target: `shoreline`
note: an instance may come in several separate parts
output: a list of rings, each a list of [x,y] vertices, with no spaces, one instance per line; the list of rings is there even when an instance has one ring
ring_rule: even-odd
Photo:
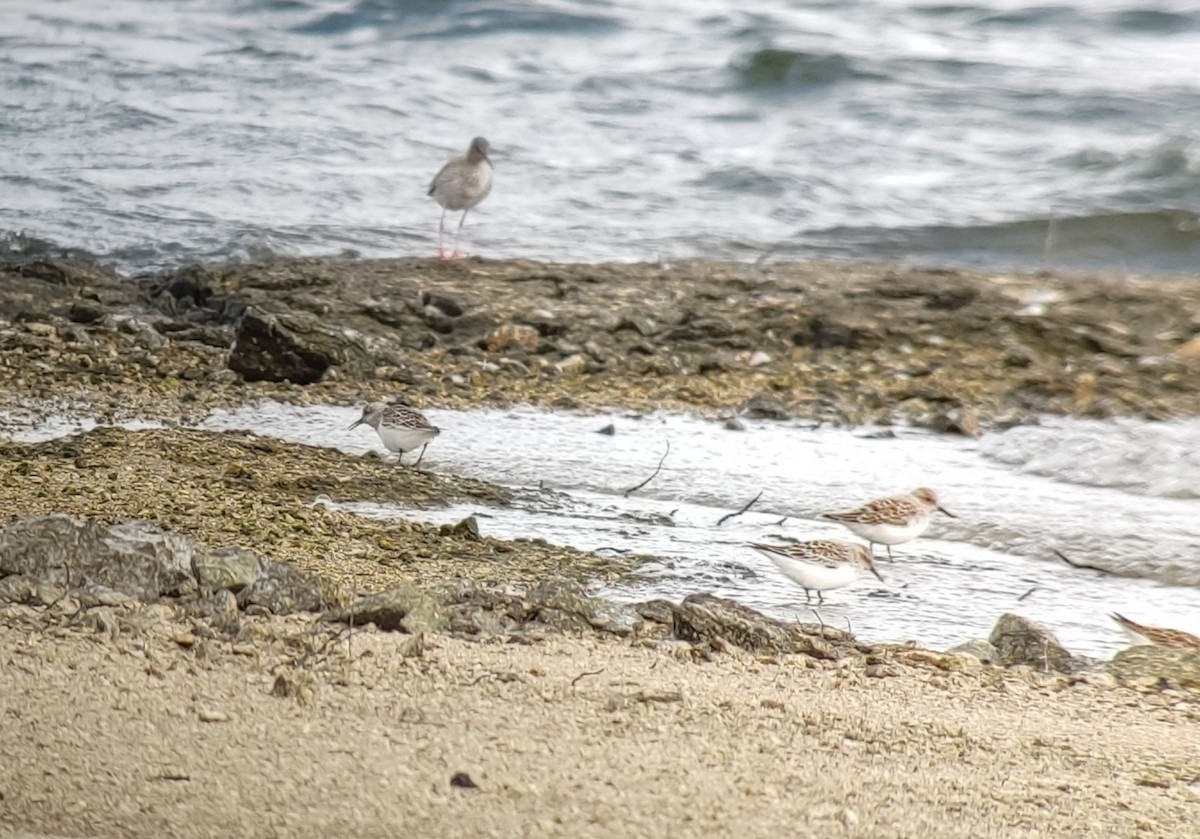
[[[0,263],[0,347],[9,351],[0,365],[0,390],[8,401],[82,395],[120,414],[135,409],[151,417],[273,398],[289,401],[354,403],[403,393],[429,407],[532,405],[589,410],[604,407],[803,417],[845,425],[904,423],[961,434],[1028,421],[1039,414],[1160,419],[1200,414],[1200,395],[1187,385],[1200,363],[1200,291],[1190,277],[1102,278],[1091,275],[988,273],[955,269],[920,269],[873,263],[773,263],[762,266],[700,261],[661,266],[644,264],[565,265],[524,261],[282,259],[259,265],[193,265],[170,271],[124,278],[85,261],[11,257]]]

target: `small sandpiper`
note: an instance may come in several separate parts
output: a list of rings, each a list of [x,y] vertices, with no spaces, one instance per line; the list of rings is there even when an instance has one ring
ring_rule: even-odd
[[[957,517],[941,506],[935,492],[928,488],[917,488],[910,493],[872,500],[862,507],[844,512],[822,513],[821,517],[841,523],[858,536],[867,540],[873,548],[874,544],[886,545],[888,558],[892,562],[891,547],[917,538],[928,528],[935,510],[953,518]]]
[[[823,591],[847,586],[856,580],[860,570],[868,570],[883,583],[882,578],[873,563],[873,553],[867,546],[840,540],[811,540],[788,545],[771,545],[760,543],[750,543],[752,547],[769,558],[782,573],[805,590],[807,602],[811,602],[811,591],[817,591],[818,603],[823,603]]]
[[[454,158],[447,162],[432,180],[428,193],[443,209],[439,226],[439,259],[459,259],[457,247],[467,212],[485,199],[491,190],[493,177],[489,143],[484,137],[475,137],[471,142],[466,154]],[[446,211],[463,211],[451,252],[447,253],[444,247],[444,224]]]
[[[1200,652],[1200,638],[1184,631],[1166,628],[1152,627],[1139,624],[1119,614],[1115,613],[1109,616],[1120,625],[1134,645],[1142,645],[1146,644],[1184,649]]]
[[[440,429],[432,425],[422,413],[406,405],[395,403],[371,402],[366,405],[360,418],[348,427],[352,429],[362,424],[367,424],[375,429],[387,450],[400,453],[398,463],[402,464],[404,454],[420,446],[421,452],[413,468],[418,467],[428,444],[440,433]]]

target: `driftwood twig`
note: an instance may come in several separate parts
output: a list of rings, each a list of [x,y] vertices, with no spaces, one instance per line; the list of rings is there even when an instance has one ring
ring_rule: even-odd
[[[720,526],[729,519],[742,515],[746,512],[761,498],[763,491],[760,490],[758,494],[739,510],[735,512],[728,513],[723,516],[716,522],[716,526]]]
[[[661,470],[663,464],[670,451],[670,441],[668,440],[665,450],[654,472],[647,478],[638,484],[624,491],[624,497],[628,497],[633,493],[643,488],[658,475]]]

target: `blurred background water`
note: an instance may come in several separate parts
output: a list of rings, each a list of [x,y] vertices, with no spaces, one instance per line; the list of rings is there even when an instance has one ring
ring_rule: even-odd
[[[842,0],[823,2],[679,0],[156,0],[44,0],[0,7],[0,245],[36,250],[44,241],[89,250],[128,270],[198,259],[352,251],[366,256],[432,254],[439,211],[424,191],[434,171],[478,133],[492,140],[496,173],[495,191],[468,223],[471,250],[488,256],[583,260],[635,260],[706,256],[747,260],[811,256],[908,258],[927,262],[1148,272],[1195,270],[1200,245],[1200,3],[1181,0],[1065,0],[1053,3],[1012,0]]]

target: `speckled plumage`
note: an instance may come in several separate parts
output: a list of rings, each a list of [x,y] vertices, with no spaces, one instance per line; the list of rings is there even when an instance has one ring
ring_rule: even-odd
[[[365,405],[361,418],[350,425],[351,430],[361,424],[366,424],[374,428],[387,449],[399,453],[401,463],[405,453],[421,446],[421,452],[414,467],[419,465],[429,442],[440,433],[440,429],[432,425],[421,412],[406,405],[395,403],[372,402]]]
[[[927,528],[936,510],[950,517],[955,517],[940,505],[937,495],[932,489],[922,487],[905,494],[875,499],[858,508],[843,512],[822,513],[821,517],[841,523],[854,533],[874,544],[886,545],[891,559],[891,546],[911,541],[921,535]]]
[[[1134,644],[1148,644],[1192,650],[1200,652],[1200,638],[1187,632],[1167,628],[1151,627],[1137,623],[1119,614],[1115,613],[1109,616],[1121,626]]]
[[[492,189],[492,165],[490,159],[490,144],[484,137],[476,137],[471,142],[466,154],[453,158],[445,164],[433,179],[427,193],[444,209],[439,224],[439,258],[453,258],[458,256],[457,243],[468,211],[484,200]],[[463,211],[456,233],[454,247],[449,255],[444,248],[444,224],[446,211]]]
[[[843,587],[855,581],[860,570],[867,570],[883,581],[873,563],[873,555],[869,548],[860,544],[838,540],[810,540],[788,545],[773,545],[751,542],[751,546],[769,558],[782,573],[805,590],[807,600],[811,600],[811,591],[818,591],[818,603],[823,602],[822,591]]]

